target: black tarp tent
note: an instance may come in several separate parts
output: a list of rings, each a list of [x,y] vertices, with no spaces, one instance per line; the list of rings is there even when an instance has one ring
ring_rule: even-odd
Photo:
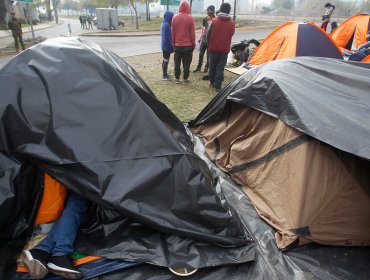
[[[14,58],[0,70],[1,99],[0,104],[0,150],[1,154],[0,185],[0,257],[1,273],[12,263],[30,234],[35,214],[42,192],[40,171],[46,172],[70,189],[86,197],[94,203],[89,222],[80,235],[76,247],[84,252],[109,258],[144,262],[162,266],[204,267],[247,262],[254,259],[254,245],[243,227],[237,214],[213,188],[214,181],[205,163],[192,151],[190,139],[181,123],[169,109],[156,99],[154,95],[134,70],[115,54],[94,44],[76,39],[61,38],[47,41],[29,49]]]
[[[368,279],[370,275],[369,262],[370,248],[337,247],[312,244],[284,251],[277,249],[273,229],[259,217],[249,199],[228,175],[218,169],[205,155],[201,141],[186,131],[183,126],[164,105],[159,102],[140,78],[127,64],[114,54],[93,44],[73,39],[59,39],[44,43],[25,52],[0,71],[0,81],[3,90],[9,84],[14,86],[13,98],[0,96],[1,126],[1,150],[0,207],[1,275],[10,280],[14,273],[6,260],[12,260],[23,244],[30,231],[35,209],[40,193],[38,168],[48,172],[71,189],[82,193],[95,202],[90,219],[91,225],[84,228],[77,243],[79,249],[117,259],[130,259],[148,263],[106,275],[100,279],[180,279],[163,266],[187,263],[191,266],[205,266],[186,279],[203,279],[207,280],[224,279],[234,280],[247,279]],[[114,124],[109,116],[101,116],[111,132],[107,141],[117,140],[119,153],[127,141],[135,147],[140,147],[138,153],[151,152],[146,142],[137,143],[133,138],[119,137],[120,133],[127,134],[137,130],[157,128],[164,134],[157,142],[166,158],[161,164],[162,169],[151,162],[132,170],[119,184],[125,186],[137,178],[136,173],[147,174],[145,184],[137,184],[126,193],[151,208],[140,208],[133,218],[117,202],[124,202],[126,190],[118,189],[111,198],[107,187],[118,182],[111,178],[112,171],[119,171],[121,166],[115,168],[109,164],[117,161],[118,155],[111,160],[103,158],[103,168],[83,162],[66,161],[64,157],[81,156],[80,151],[65,147],[62,156],[58,154],[68,138],[72,144],[78,140],[70,133],[71,125],[79,128],[80,119],[71,119],[63,128],[64,112],[69,112],[70,108],[65,106],[54,108],[50,93],[64,91],[58,87],[49,87],[51,81],[60,86],[66,84],[69,88],[67,95],[77,94],[75,102],[87,116],[87,128],[91,128],[98,111],[105,106],[105,98],[98,99],[89,85],[104,86],[100,92],[111,91],[115,94],[118,105],[111,106],[108,113],[125,108],[131,112],[131,106],[140,111],[129,120],[135,124],[125,126],[131,130],[122,132],[120,126],[127,123],[125,118]],[[208,198],[203,201],[192,200],[194,209],[189,214],[187,204],[174,205],[176,218],[200,213],[207,216],[208,210],[217,215],[213,218],[205,219],[201,215],[194,221],[199,228],[192,232],[183,232],[188,226],[175,230],[167,228],[167,217],[163,217],[163,227],[147,223],[151,216],[162,213],[152,212],[165,195],[171,195],[168,188],[160,193],[159,200],[151,193],[153,186],[166,186],[176,187],[176,202],[191,202],[180,181],[170,184],[161,181],[177,168],[179,163],[181,170],[179,176],[192,184],[207,186],[211,191],[196,192],[195,198]],[[265,66],[261,66],[236,80],[217,96],[198,117],[194,124],[212,121],[223,109],[225,104],[237,94],[235,101],[247,101],[242,97],[256,94],[256,99],[263,98],[262,92],[271,93],[271,86],[278,83],[262,72]],[[323,71],[340,87],[342,76],[330,74],[333,69],[344,72],[353,68],[343,68],[333,61],[327,60],[323,65]],[[314,65],[320,70],[320,62],[312,58],[307,60],[300,58],[292,62],[299,61],[309,69]],[[24,103],[24,91],[27,86],[35,87],[33,98]],[[224,230],[218,230],[219,236],[208,239],[207,233],[217,230],[224,220]],[[16,116],[22,127],[14,127],[7,116]],[[127,109],[123,104],[123,97],[137,100]],[[57,139],[58,143],[50,143],[48,136],[36,137],[50,133]],[[46,122],[29,122],[30,112],[34,112],[33,121],[40,118]],[[78,148],[90,145],[90,138],[79,143]],[[92,158],[92,164],[97,158],[94,151],[83,155]],[[19,142],[26,135],[32,136],[29,143]],[[310,79],[296,69],[291,74]],[[32,78],[28,79],[26,75],[16,78],[17,72],[30,74]],[[170,160],[174,150],[179,159]],[[355,80],[362,75],[354,75],[348,80]],[[116,155],[117,151],[108,149],[109,154]],[[221,224],[207,223],[213,219]],[[139,125],[136,121],[136,117],[143,121]],[[81,179],[77,187],[74,179]],[[189,142],[188,134],[192,137],[193,143]],[[9,154],[17,146],[17,152]],[[254,240],[242,246],[246,240]],[[156,160],[148,155],[147,160]],[[99,133],[106,133],[102,127]],[[80,96],[86,91],[88,96]],[[88,104],[94,107],[83,108]],[[295,86],[302,86],[296,81]]]
[[[270,62],[243,74],[233,81],[210,102],[190,125],[190,128],[201,136],[198,140],[200,149],[211,166],[215,163],[224,170],[228,170],[231,177],[240,170],[248,170],[258,165],[262,179],[265,167],[269,172],[267,165],[276,158],[280,158],[290,150],[276,149],[270,142],[263,146],[265,135],[259,129],[257,122],[250,124],[247,119],[249,115],[241,113],[243,107],[251,115],[251,119],[258,115],[258,120],[262,119],[261,115],[268,115],[305,134],[308,138],[320,140],[323,146],[329,147],[340,156],[344,154],[357,159],[362,163],[361,168],[353,172],[364,191],[364,195],[370,196],[370,188],[368,177],[370,154],[370,65],[346,62],[333,59],[306,57],[301,57]],[[257,242],[258,253],[255,262],[249,265],[249,270],[244,279],[368,279],[370,275],[370,247],[345,247],[311,244],[282,251],[278,249],[274,230],[265,224],[255,210],[249,197],[242,195],[241,189],[231,182],[228,187],[224,186],[223,190],[228,200],[236,209],[247,228]],[[269,194],[261,195],[261,200],[269,201],[267,197],[270,193],[272,197],[288,195],[289,186],[280,185],[266,175],[271,187],[264,189]],[[259,152],[260,146],[266,148],[262,157],[248,161],[248,157],[241,156],[244,147],[251,154]],[[302,173],[300,179],[330,181],[332,178],[309,178],[310,174]],[[368,221],[369,212],[365,212],[359,219],[365,216],[363,224],[369,234]],[[227,182],[230,178],[215,166],[214,171]],[[243,189],[249,188],[258,193],[258,185],[242,185]],[[348,211],[357,206],[355,201],[346,201],[347,205],[354,205],[347,208],[341,204]],[[296,160],[311,165],[305,159],[305,154],[300,154]],[[231,144],[222,142],[233,131],[237,131],[230,139]],[[251,134],[259,145],[241,140],[248,139]],[[289,220],[290,217],[273,216],[273,220]],[[288,176],[297,176],[292,170],[286,177],[285,185],[289,181]],[[231,146],[240,139],[243,145]],[[269,206],[274,210],[279,207],[277,203]],[[234,165],[239,155],[242,163]],[[307,209],[311,205],[301,205],[301,209]],[[214,130],[222,134],[212,135]],[[307,237],[303,230],[299,235]],[[299,197],[288,198],[299,201]],[[243,120],[250,125],[243,126]],[[282,159],[279,165],[286,165]],[[366,232],[365,228],[357,230]],[[282,139],[288,136],[281,134]],[[281,167],[275,166],[279,172]],[[208,145],[204,148],[203,141]],[[320,199],[320,193],[315,198]],[[341,214],[340,208],[336,213]],[[290,201],[283,201],[289,205]],[[233,113],[239,116],[232,117]]]

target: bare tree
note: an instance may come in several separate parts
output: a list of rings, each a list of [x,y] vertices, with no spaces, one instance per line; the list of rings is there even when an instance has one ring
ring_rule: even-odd
[[[137,8],[136,5],[136,1],[134,0],[128,0],[131,6],[135,13],[136,23],[136,29],[139,29],[138,16]]]
[[[150,14],[150,0],[145,0],[146,8],[146,19],[147,21],[151,19]]]
[[[59,4],[61,0],[51,0],[52,2],[53,7],[54,11],[55,21],[58,25],[59,19],[58,14],[58,10]]]
[[[7,0],[0,0],[0,24],[5,24],[6,22],[6,15],[9,10],[7,10],[11,7],[8,7],[8,5],[9,1]]]

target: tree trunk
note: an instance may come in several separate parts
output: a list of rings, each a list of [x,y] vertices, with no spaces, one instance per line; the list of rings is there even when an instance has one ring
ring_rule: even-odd
[[[51,0],[53,5],[54,14],[55,18],[55,21],[58,25],[59,19],[58,12],[58,8],[60,1],[61,0]]]
[[[147,16],[146,16],[148,21],[149,20],[151,19],[150,12],[150,5],[149,0],[146,0],[146,4],[147,4],[146,8],[147,12],[146,10],[147,14]]]
[[[59,21],[58,14],[58,10],[56,9],[54,9],[54,13],[55,19],[56,24],[58,24],[58,19]]]
[[[138,16],[136,8],[133,10],[135,11],[136,23],[136,29],[139,29]]]
[[[8,4],[8,0],[0,0],[0,24],[6,24],[6,15],[8,11],[12,8],[7,5]]]
[[[138,17],[138,13],[137,12],[135,0],[130,0],[130,3],[135,13],[136,21],[136,29],[139,29]]]

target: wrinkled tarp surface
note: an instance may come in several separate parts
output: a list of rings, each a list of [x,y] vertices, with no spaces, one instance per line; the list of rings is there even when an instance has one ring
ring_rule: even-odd
[[[217,118],[221,115],[226,102],[232,102],[251,107],[279,119],[288,125],[323,142],[342,150],[369,160],[370,156],[369,130],[370,126],[370,96],[369,92],[370,86],[370,64],[350,62],[327,58],[305,57],[299,57],[270,62],[249,71],[240,76],[232,82],[208,104],[190,125],[195,126],[209,122]]]
[[[19,253],[26,239],[30,234],[37,207],[42,195],[41,172],[46,172],[70,189],[94,202],[89,221],[79,238],[77,248],[89,254],[166,266],[204,267],[246,262],[254,259],[255,246],[234,210],[214,190],[213,179],[206,164],[192,151],[190,139],[181,123],[153,94],[134,70],[115,54],[94,44],[76,39],[61,38],[47,41],[23,52],[12,59],[0,72],[1,93],[0,98],[0,155],[1,159],[0,178],[0,246],[1,271],[12,262],[15,254]]]
[[[279,119],[288,125],[342,150],[360,156],[365,161],[369,160],[370,118],[370,65],[351,63],[330,59],[302,57],[271,62],[244,74],[229,84],[220,94],[216,96],[191,124],[191,128],[216,124],[224,114],[228,113],[227,109],[231,103],[253,108]],[[234,206],[245,225],[257,242],[258,253],[254,263],[247,264],[248,271],[241,272],[238,279],[368,279],[370,275],[370,247],[342,247],[311,244],[283,251],[277,248],[274,230],[259,217],[250,200],[234,182],[223,172],[214,166],[213,170],[217,175],[223,192],[230,204]],[[198,144],[201,148],[197,154],[205,153],[202,141],[196,137]],[[214,163],[208,160],[212,167]],[[205,154],[204,159],[209,159]]]

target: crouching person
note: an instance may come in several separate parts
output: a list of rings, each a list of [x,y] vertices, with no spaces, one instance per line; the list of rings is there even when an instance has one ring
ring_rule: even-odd
[[[87,213],[89,207],[89,203],[86,199],[71,191],[68,191],[61,185],[46,174],[45,175],[45,189],[39,212],[36,219],[36,224],[42,222],[50,222],[48,215],[53,212],[60,216],[55,222],[52,228],[47,235],[37,246],[30,250],[24,250],[22,253],[22,260],[33,279],[37,279],[44,278],[49,272],[58,275],[67,279],[80,279],[82,275],[81,271],[75,267],[72,256],[73,246],[79,227]],[[43,213],[42,209],[45,208],[45,204],[49,204],[53,209],[51,212],[49,207]],[[53,183],[51,187],[46,185],[47,179]],[[45,196],[48,191],[48,198]]]

